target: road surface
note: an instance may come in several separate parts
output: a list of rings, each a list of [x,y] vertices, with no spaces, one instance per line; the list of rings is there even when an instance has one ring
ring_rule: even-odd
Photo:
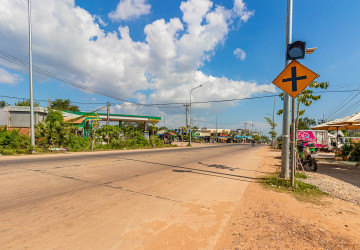
[[[170,148],[166,149],[76,153],[54,155],[0,157],[0,245],[2,249],[162,249],[210,249],[214,247],[224,227],[248,183],[256,181],[254,176],[266,147],[235,144],[224,144],[215,146],[191,148]]]

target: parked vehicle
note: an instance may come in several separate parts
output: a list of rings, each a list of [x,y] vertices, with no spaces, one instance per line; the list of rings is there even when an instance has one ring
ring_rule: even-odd
[[[298,164],[302,164],[303,167],[308,166],[310,170],[315,171],[317,171],[318,166],[315,157],[317,156],[317,152],[315,146],[314,148],[314,144],[306,142],[300,141],[297,147],[298,154],[300,159],[299,160]],[[303,144],[307,144],[306,146]]]
[[[321,150],[328,151],[332,151],[336,149],[336,136],[335,136],[331,134],[327,131],[319,130],[299,130],[298,133],[298,140],[301,140],[308,143],[305,143],[304,142],[305,147],[309,142],[310,143],[314,144],[314,148]],[[343,144],[339,141],[338,144],[338,148],[341,148]]]

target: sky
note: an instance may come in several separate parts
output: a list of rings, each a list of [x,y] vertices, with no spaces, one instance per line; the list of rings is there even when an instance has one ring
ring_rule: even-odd
[[[106,106],[106,102],[110,101],[112,113],[156,116],[163,117],[159,125],[175,128],[185,125],[185,103],[189,103],[192,92],[192,122],[201,127],[216,128],[216,120],[219,128],[249,128],[253,124],[253,129],[267,133],[271,127],[265,122],[264,115],[271,118],[273,113],[282,108],[282,101],[276,95],[282,92],[271,83],[284,68],[286,16],[286,0],[265,1],[247,0],[190,0],[186,1],[136,0],[31,0],[32,26],[32,47],[34,71],[34,99],[40,101],[41,106],[47,106],[48,99],[69,99],[83,111],[93,111]],[[360,49],[358,45],[360,38],[360,0],[347,0],[346,4],[333,0],[294,0],[292,41],[305,41],[308,48],[317,47],[316,51],[299,62],[320,75],[318,82],[329,82],[330,87],[321,94],[321,99],[305,110],[305,116],[316,119],[333,119],[357,112],[360,106]],[[0,99],[12,105],[20,98],[29,98],[29,74],[26,65],[29,60],[27,0],[0,0]],[[282,117],[275,115],[278,133],[282,127]]]

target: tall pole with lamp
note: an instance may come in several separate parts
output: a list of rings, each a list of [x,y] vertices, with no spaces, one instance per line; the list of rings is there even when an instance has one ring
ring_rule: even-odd
[[[190,117],[190,135],[189,146],[191,146],[192,134],[192,120],[191,113],[192,105],[192,101],[191,97],[192,91],[203,86],[202,84],[198,86],[192,89],[191,88],[190,95],[190,110],[189,108],[190,113],[189,111]]]
[[[34,113],[33,94],[33,89],[32,60],[32,38],[31,19],[31,0],[28,0],[28,15],[29,43],[29,71],[30,91],[30,134],[31,144],[34,148],[35,146],[35,139],[34,120]]]

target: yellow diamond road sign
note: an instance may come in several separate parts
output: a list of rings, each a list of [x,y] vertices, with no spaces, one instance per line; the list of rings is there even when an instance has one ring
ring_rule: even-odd
[[[283,70],[273,82],[277,86],[284,91],[294,98],[298,96],[318,75],[309,69],[298,62],[294,60]]]

